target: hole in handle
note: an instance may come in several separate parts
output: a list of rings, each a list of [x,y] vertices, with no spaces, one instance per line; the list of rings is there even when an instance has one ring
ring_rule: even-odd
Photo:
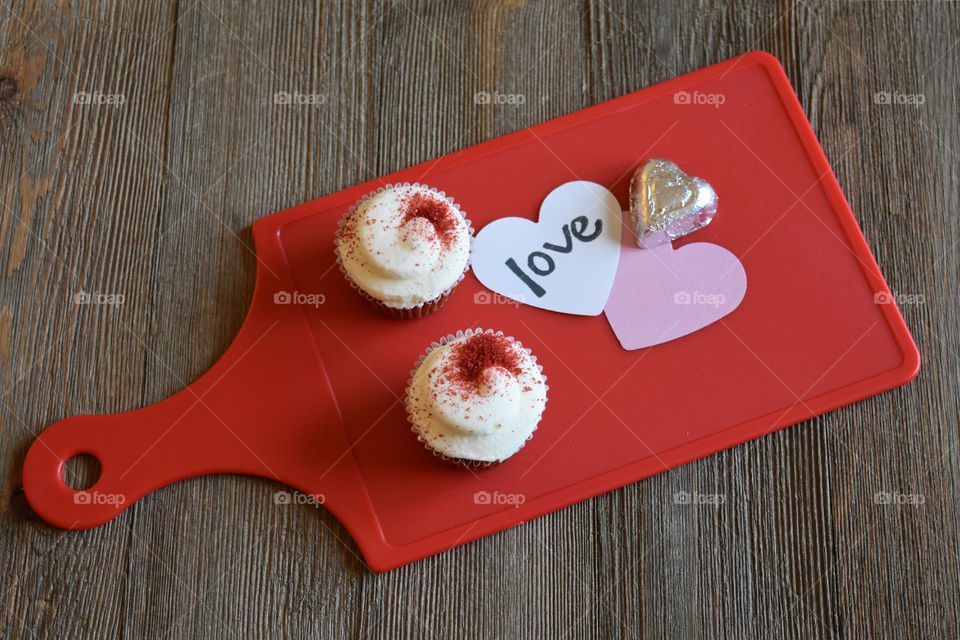
[[[69,487],[77,491],[84,491],[95,485],[101,474],[101,466],[99,460],[93,455],[86,453],[82,453],[73,456],[64,464],[63,471],[63,481]]]

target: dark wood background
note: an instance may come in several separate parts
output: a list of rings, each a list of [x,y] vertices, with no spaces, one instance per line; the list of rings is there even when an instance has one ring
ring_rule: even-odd
[[[491,637],[960,637],[958,382],[958,266],[960,5],[950,2],[649,2],[591,1],[260,3],[195,0],[103,3],[0,0],[0,559],[0,637],[486,636]],[[71,414],[117,412],[157,402],[201,375],[224,351],[241,324],[253,290],[254,263],[248,226],[259,217],[384,174],[629,92],[755,48],[780,57],[892,288],[906,297],[903,311],[925,358],[919,379],[902,388],[387,574],[370,573],[343,527],[327,512],[304,505],[277,509],[271,497],[280,486],[244,476],[191,479],[158,491],[99,529],[70,533],[50,527],[33,515],[19,487],[23,456],[44,426]],[[292,90],[326,96],[317,108],[276,108],[272,94]],[[122,307],[77,306],[71,298],[78,291],[123,293]],[[72,96],[82,91],[124,95],[122,106],[76,106]],[[674,505],[677,491],[721,494],[721,506]],[[523,105],[476,105],[477,91],[523,94]],[[922,105],[876,104],[880,91],[922,95]],[[920,496],[923,504],[877,505],[879,492]]]

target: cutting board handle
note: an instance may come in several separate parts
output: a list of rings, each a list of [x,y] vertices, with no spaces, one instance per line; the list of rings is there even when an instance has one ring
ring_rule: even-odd
[[[215,432],[212,428],[213,416],[190,408],[186,403],[186,397],[181,393],[158,404],[122,414],[74,416],[60,421],[47,428],[32,445],[24,462],[23,479],[26,496],[36,512],[51,524],[70,529],[84,529],[100,525],[112,519],[143,496],[162,486],[186,477],[210,472],[210,459],[200,461],[195,455],[198,441],[205,443],[204,451],[214,446]],[[71,488],[64,482],[64,467],[69,459],[80,454],[89,454],[98,460],[102,472],[91,487],[81,491]]]
[[[308,473],[283,462],[292,440],[320,463],[344,449],[342,423],[322,365],[310,343],[301,311],[292,305],[271,308],[273,291],[258,291],[242,329],[227,351],[211,369],[189,387],[156,404],[120,414],[75,416],[59,421],[40,434],[27,453],[23,471],[24,490],[30,505],[44,520],[63,528],[80,529],[98,526],[110,520],[145,495],[167,484],[189,477],[213,473],[241,473],[261,476],[296,485]],[[91,487],[80,492],[66,485],[63,475],[65,463],[77,454],[92,454],[100,463],[101,475]],[[334,481],[341,464],[313,487]]]

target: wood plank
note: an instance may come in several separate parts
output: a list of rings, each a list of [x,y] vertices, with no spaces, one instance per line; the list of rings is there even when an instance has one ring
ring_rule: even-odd
[[[364,2],[258,4],[232,1],[68,5],[20,0],[0,9],[0,432],[4,473],[0,503],[0,632],[0,637],[58,636],[535,637],[960,637],[958,529],[960,386],[958,185],[960,9],[955,3],[628,1]],[[255,264],[248,227],[262,216],[362,181],[543,121],[759,47],[780,57],[912,329],[926,361],[918,381],[899,389],[381,576],[368,572],[344,528],[322,508],[274,504],[280,485],[235,475],[192,479],[156,492],[104,527],[81,533],[57,531],[35,518],[18,488],[24,452],[42,427],[69,414],[122,411],[155,402],[187,386],[222,354],[241,324],[252,292]],[[123,305],[75,305],[72,296],[79,292],[125,295]],[[273,96],[278,92],[322,95],[317,106],[276,105]],[[73,104],[78,92],[125,96],[123,105]],[[925,97],[920,106],[876,103],[878,92]],[[887,496],[922,495],[923,505],[881,504]],[[697,496],[709,504],[685,504],[678,496]]]
[[[149,308],[140,292],[140,283],[150,279],[149,263],[140,258],[156,251],[154,232],[163,187],[161,166],[139,143],[163,148],[166,116],[164,93],[171,48],[162,31],[174,21],[173,6],[150,6],[137,11],[93,6],[71,7],[20,1],[0,9],[0,75],[17,88],[0,106],[0,204],[0,243],[3,285],[0,289],[0,382],[0,433],[3,467],[0,592],[4,593],[0,632],[3,637],[42,635],[77,638],[91,630],[98,636],[119,635],[125,610],[124,575],[129,558],[128,523],[120,521],[89,532],[66,532],[51,528],[32,516],[19,489],[23,455],[43,426],[70,414],[121,411],[143,403],[144,368],[133,332],[142,331],[149,319]],[[126,295],[123,305],[74,304],[75,293]],[[123,95],[123,104],[101,104],[100,95]]]

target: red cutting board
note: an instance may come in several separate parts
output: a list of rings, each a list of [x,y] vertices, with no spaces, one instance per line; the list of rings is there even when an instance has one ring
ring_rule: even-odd
[[[919,354],[895,304],[875,304],[875,296],[890,293],[779,63],[768,54],[755,52],[266,217],[252,227],[258,256],[257,281],[250,311],[234,343],[215,366],[187,389],[155,405],[122,414],[72,417],[54,424],[39,436],[24,461],[24,488],[36,513],[56,526],[80,529],[106,523],[143,495],[184,477],[225,472],[264,475],[323,498],[325,505],[352,534],[372,569],[382,571],[428,556],[905,383],[918,373]],[[420,181],[452,195],[478,228],[504,215],[536,218],[542,198],[565,181],[584,179],[607,186],[625,206],[632,169],[651,157],[666,157],[711,183],[719,194],[720,210],[713,223],[687,240],[720,244],[741,258],[749,284],[743,303],[728,317],[691,335],[644,350],[622,350],[605,317],[564,315],[526,306],[487,303],[480,283],[469,274],[444,309],[419,321],[394,321],[374,313],[348,286],[334,264],[333,237],[338,219],[359,198],[385,183]],[[494,328],[519,338],[536,353],[550,384],[549,403],[537,434],[514,458],[492,469],[474,474],[444,465],[428,453],[409,431],[401,398],[412,364],[433,340],[467,327]],[[102,476],[85,494],[73,491],[61,479],[65,460],[84,451],[100,459]],[[274,303],[277,292],[323,295],[320,306]]]

